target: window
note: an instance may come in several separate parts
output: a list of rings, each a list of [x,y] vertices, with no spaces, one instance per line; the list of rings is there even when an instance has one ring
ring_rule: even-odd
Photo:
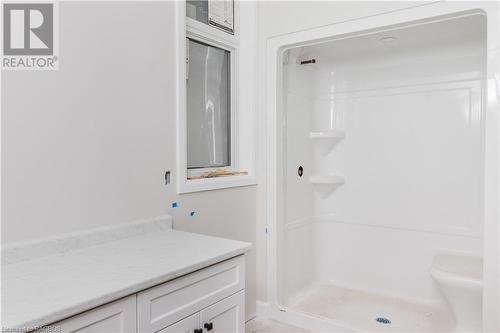
[[[230,52],[221,48],[216,47],[188,38],[187,46],[186,93],[187,99],[186,103],[187,141],[187,169],[194,169],[220,167],[229,167],[231,163],[231,77]]]
[[[186,16],[189,18],[204,24],[210,25],[227,33],[234,34],[234,0],[186,0]]]
[[[195,1],[188,0],[177,4],[179,16],[179,29],[185,28],[186,36],[176,40],[177,124],[177,138],[178,150],[177,167],[178,193],[186,193],[241,186],[256,185],[255,169],[256,143],[254,83],[255,69],[255,56],[249,42],[241,44],[240,38],[239,13],[240,4],[231,0],[217,1],[213,0]],[[247,27],[253,24],[255,16],[248,17]],[[242,72],[247,80],[239,80]],[[245,35],[251,34],[249,29]]]

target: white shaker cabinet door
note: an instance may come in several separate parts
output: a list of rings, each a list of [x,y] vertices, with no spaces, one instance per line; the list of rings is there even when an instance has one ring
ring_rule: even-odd
[[[244,333],[244,311],[245,295],[243,290],[212,305],[201,311],[201,325],[204,329],[203,333]]]

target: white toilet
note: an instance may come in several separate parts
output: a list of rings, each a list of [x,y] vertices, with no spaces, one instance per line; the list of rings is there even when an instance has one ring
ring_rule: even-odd
[[[435,257],[431,269],[431,275],[438,285],[454,314],[457,325],[456,332],[480,332],[482,328],[482,260],[480,257],[464,254],[440,254]]]

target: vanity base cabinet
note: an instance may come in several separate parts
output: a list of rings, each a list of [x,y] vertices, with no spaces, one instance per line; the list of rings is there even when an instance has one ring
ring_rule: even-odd
[[[85,333],[235,333],[244,333],[245,273],[245,264],[244,255],[223,261],[142,291],[138,293],[79,314],[49,326],[55,327],[58,332],[68,333],[72,332]]]

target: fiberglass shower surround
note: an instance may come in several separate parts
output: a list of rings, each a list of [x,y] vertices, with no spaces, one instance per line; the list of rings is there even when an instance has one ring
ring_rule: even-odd
[[[393,329],[408,331],[449,331],[455,329],[460,320],[444,299],[430,273],[434,258],[441,253],[463,253],[480,257],[482,253],[484,173],[484,93],[486,62],[486,23],[483,15],[466,15],[458,18],[377,31],[323,43],[289,49],[283,56],[283,111],[284,123],[283,144],[285,175],[283,181],[284,198],[279,243],[278,298],[284,308],[333,321],[342,326],[371,331]]]

